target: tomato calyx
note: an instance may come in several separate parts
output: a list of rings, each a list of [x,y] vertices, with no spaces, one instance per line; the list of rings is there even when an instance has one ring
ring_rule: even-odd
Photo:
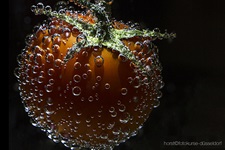
[[[58,11],[54,10],[49,6],[45,6],[41,3],[32,6],[31,9],[36,15],[42,15],[42,14],[62,20],[76,27],[80,32],[79,36],[77,38],[72,47],[68,49],[67,53],[63,60],[64,63],[66,63],[70,60],[84,48],[97,47],[105,47],[117,51],[125,57],[130,60],[143,71],[146,72],[145,66],[140,63],[133,53],[129,49],[121,40],[136,37],[148,38],[151,42],[157,39],[163,40],[161,39],[172,39],[176,37],[176,33],[166,33],[168,32],[161,33],[159,29],[157,28],[153,30],[143,29],[145,30],[138,29],[134,27],[129,27],[129,26],[122,28],[117,28],[113,26],[114,21],[111,17],[109,12],[112,1],[108,2],[101,0],[96,0],[96,4],[86,0],[71,0],[68,2],[74,2],[72,3],[88,10],[82,13],[93,17],[94,22],[85,21],[83,18],[78,17],[78,12],[71,10],[72,9],[63,8]]]

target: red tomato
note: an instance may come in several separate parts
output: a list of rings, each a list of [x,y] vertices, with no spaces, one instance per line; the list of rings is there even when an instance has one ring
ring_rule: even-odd
[[[20,95],[26,111],[31,118],[34,126],[40,127],[43,131],[47,132],[50,138],[55,141],[60,141],[69,148],[79,147],[92,148],[98,149],[103,148],[113,148],[136,134],[148,118],[153,108],[159,105],[159,99],[162,95],[160,89],[164,86],[161,74],[161,66],[158,57],[158,48],[151,43],[158,37],[166,37],[166,34],[161,34],[154,31],[140,31],[122,22],[112,20],[110,25],[107,16],[104,12],[98,12],[99,8],[93,8],[98,4],[86,3],[81,1],[81,6],[89,7],[92,12],[80,13],[63,9],[58,13],[54,13],[49,6],[44,7],[41,3],[31,9],[37,14],[44,14],[49,15],[49,20],[34,28],[34,32],[27,37],[26,42],[26,46],[18,57],[18,66],[15,70],[19,85]],[[103,9],[105,5],[100,5]],[[104,18],[96,18],[100,16]]]

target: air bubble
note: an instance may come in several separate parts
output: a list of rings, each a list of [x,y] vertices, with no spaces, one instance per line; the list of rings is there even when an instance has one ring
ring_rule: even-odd
[[[89,102],[93,102],[94,99],[93,96],[89,96],[88,100]]]
[[[58,44],[54,44],[52,47],[52,49],[53,53],[57,53],[60,52],[60,46]]]
[[[53,76],[55,72],[56,71],[52,68],[49,68],[48,70],[48,74],[49,76]]]
[[[143,44],[141,42],[137,41],[134,46],[135,50],[138,52],[140,52],[143,48]]]
[[[74,82],[79,83],[81,80],[81,76],[79,75],[74,75],[73,78]]]
[[[124,112],[121,116],[120,121],[122,123],[127,123],[128,122],[130,118],[130,114],[127,112],[125,114]]]
[[[49,79],[49,84],[52,85],[56,82],[55,81],[54,79]]]
[[[46,100],[48,106],[52,106],[53,105],[53,101],[52,98],[48,97],[50,98],[47,98],[47,102]]]
[[[54,60],[54,55],[50,53],[49,52],[46,56],[46,62],[52,64]]]
[[[111,113],[115,112],[115,108],[114,107],[110,107],[109,112]]]
[[[108,83],[105,84],[105,89],[108,89],[106,90],[110,89],[110,84]]]
[[[74,88],[73,86],[72,92],[74,96],[79,96],[81,93],[81,88],[77,86],[75,86]]]
[[[83,79],[87,79],[88,77],[89,76],[85,73],[82,75]]]
[[[124,112],[126,110],[126,106],[122,104],[119,106],[119,111],[122,112]]]
[[[125,62],[129,59],[127,57],[122,54],[119,54],[118,57],[119,60],[123,62]]]
[[[94,61],[97,67],[101,67],[102,66],[104,62],[104,58],[102,56],[98,56],[96,57],[95,57]]]
[[[47,5],[46,7],[45,5],[45,11],[46,13],[50,13],[52,10],[51,6]]]
[[[128,91],[127,88],[122,88],[121,90],[121,94],[124,95],[126,95]]]
[[[20,76],[20,68],[19,67],[15,68],[14,73],[14,74],[16,77],[17,78],[21,77]]]
[[[46,92],[52,92],[53,90],[53,86],[49,84],[48,83],[45,87]]]
[[[101,76],[97,76],[96,79],[98,82],[101,81],[102,77],[101,79]]]
[[[83,44],[81,45],[85,45],[87,40],[85,35],[81,34],[79,34],[76,38],[76,42],[78,43],[79,42]]]
[[[153,107],[156,108],[160,105],[160,102],[157,98],[155,101],[154,99]]]
[[[75,62],[74,67],[75,69],[79,69],[81,67],[81,63],[79,62]]]
[[[60,68],[61,67],[63,63],[61,59],[56,59],[54,64],[56,68]]]

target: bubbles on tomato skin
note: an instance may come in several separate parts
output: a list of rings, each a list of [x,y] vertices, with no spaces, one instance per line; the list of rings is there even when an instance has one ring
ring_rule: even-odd
[[[97,67],[101,67],[104,63],[104,58],[101,56],[96,56],[94,60],[95,64]]]

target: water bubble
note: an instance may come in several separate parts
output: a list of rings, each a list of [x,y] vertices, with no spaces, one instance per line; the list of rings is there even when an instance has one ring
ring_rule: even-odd
[[[133,81],[134,87],[135,88],[139,88],[141,86],[140,77],[138,76],[136,76]]]
[[[111,113],[115,112],[115,108],[114,107],[110,107],[109,110],[110,114]]]
[[[101,79],[101,76],[97,76],[96,79],[97,81],[101,81],[102,77]]]
[[[52,98],[48,97],[46,103],[47,101],[47,105],[52,106],[53,105],[53,101]]]
[[[81,76],[79,75],[74,75],[73,78],[74,82],[79,83],[81,80]]]
[[[106,90],[110,89],[110,84],[108,83],[105,84],[105,89],[108,89]]]
[[[160,101],[157,99],[153,101],[154,103],[153,102],[153,107],[156,108],[160,105]]]
[[[117,112],[115,111],[111,113],[111,117],[116,117],[117,116]]]
[[[52,68],[49,68],[48,70],[48,74],[49,76],[53,76],[55,72],[56,71]]]
[[[136,104],[138,101],[138,97],[134,96],[133,99],[133,100]]]
[[[87,51],[83,51],[82,54],[83,57],[88,57],[88,52]]]
[[[47,5],[46,7],[45,5],[45,11],[46,13],[50,13],[52,10],[51,6]]]
[[[82,114],[83,113],[79,110],[77,111],[76,112],[77,116],[81,116]]]
[[[42,63],[42,55],[38,53],[35,55],[35,59],[34,60],[37,65],[41,65]]]
[[[89,102],[93,102],[94,99],[93,96],[89,96],[88,100]]]
[[[21,77],[20,76],[20,68],[18,67],[14,69],[14,74],[16,77],[17,78]]]
[[[126,95],[128,91],[127,88],[122,88],[121,90],[121,94],[124,95]]]
[[[125,114],[124,112],[121,116],[120,121],[122,123],[127,123],[128,122],[130,118],[130,114],[127,112]]]
[[[46,62],[52,64],[54,60],[54,55],[50,53],[49,53],[47,54],[46,55]]]
[[[76,62],[75,61],[74,66],[75,69],[79,69],[81,67],[81,63],[80,62]]]
[[[45,79],[44,76],[43,77],[42,75],[38,77],[38,82],[39,84],[43,83]]]
[[[67,27],[65,28],[63,28],[63,35],[65,38],[69,38],[71,35],[71,30]]]
[[[102,66],[104,62],[104,58],[102,56],[98,56],[96,57],[95,57],[94,61],[97,67],[101,67]]]
[[[86,36],[84,34],[79,34],[76,38],[76,42],[78,43],[79,42],[83,44],[81,45],[85,45],[87,40]]]
[[[47,84],[45,87],[46,92],[52,92],[53,90],[53,86],[51,84]]]
[[[89,76],[85,73],[82,75],[83,79],[87,79],[88,77]]]
[[[137,41],[134,46],[135,50],[138,52],[142,50],[143,48],[143,44],[139,41]]]
[[[56,68],[60,68],[61,67],[63,63],[61,59],[56,59],[54,63],[54,64]]]
[[[77,86],[76,86],[72,88],[72,92],[74,96],[79,96],[81,93],[81,88]]]
[[[126,110],[126,106],[122,104],[119,106],[119,111],[122,112],[124,112]]]
[[[162,97],[162,92],[160,91],[157,92],[157,97],[158,99]]]
[[[57,53],[60,52],[60,46],[58,44],[54,44],[52,47],[52,49],[53,53]]]
[[[123,62],[125,62],[129,59],[127,57],[122,54],[119,54],[118,57],[119,60]]]

